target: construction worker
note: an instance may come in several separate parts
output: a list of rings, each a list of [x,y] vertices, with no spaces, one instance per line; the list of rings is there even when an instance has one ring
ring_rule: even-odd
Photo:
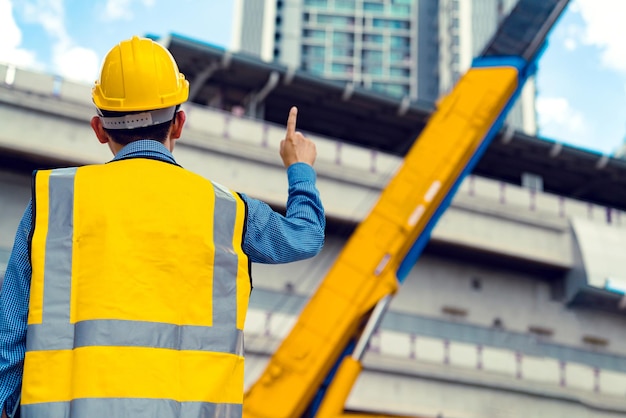
[[[311,257],[319,253],[324,241],[325,218],[312,167],[316,157],[316,146],[296,130],[297,108],[290,111],[279,155],[287,169],[289,192],[285,216],[273,211],[267,204],[232,191],[178,166],[171,153],[187,118],[179,106],[188,99],[188,83],[168,51],[153,40],[134,37],[113,47],[104,60],[100,76],[93,89],[93,100],[99,112],[90,122],[99,143],[107,144],[115,156],[110,163],[34,172],[33,197],[20,223],[0,295],[0,407],[10,418],[21,414],[21,418],[180,417],[241,417],[243,396],[243,329],[251,287],[250,263],[287,263]]]

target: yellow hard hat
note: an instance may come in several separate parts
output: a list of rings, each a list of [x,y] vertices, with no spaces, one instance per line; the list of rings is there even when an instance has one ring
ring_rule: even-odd
[[[123,112],[132,112],[168,108],[182,103],[187,100],[189,91],[189,84],[179,69],[173,57],[166,48],[150,39],[135,36],[128,40],[122,41],[107,53],[102,66],[99,80],[95,82],[92,92],[93,101],[97,108],[104,110]]]

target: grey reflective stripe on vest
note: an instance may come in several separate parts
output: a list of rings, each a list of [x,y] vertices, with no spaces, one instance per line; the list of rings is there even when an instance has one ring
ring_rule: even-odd
[[[236,202],[233,195],[221,185],[214,183],[215,198],[214,219],[214,241],[216,249],[214,263],[213,288],[213,323],[218,323],[235,328],[237,323],[237,310],[231,307],[237,306],[237,285],[238,257],[233,248],[233,236],[236,219]]]
[[[180,402],[164,399],[111,398],[103,399],[82,398],[67,402],[57,402],[53,403],[22,405],[21,410],[21,418],[57,418],[84,417],[93,418],[144,417],[173,418],[188,417],[211,418],[230,418],[242,416],[242,406],[237,404],[218,404],[199,402]]]
[[[89,320],[73,324],[33,324],[28,326],[28,332],[29,336],[26,347],[27,351],[51,350],[70,350],[74,348],[90,346],[122,346],[145,347],[216,352],[243,355],[243,331],[238,330],[234,333],[232,327],[225,327],[220,324],[210,327],[171,324],[152,322],[113,320]]]
[[[49,178],[49,200],[48,227],[45,250],[43,305],[42,322],[70,323],[70,307],[73,227],[74,183],[76,168],[66,168],[52,171]]]

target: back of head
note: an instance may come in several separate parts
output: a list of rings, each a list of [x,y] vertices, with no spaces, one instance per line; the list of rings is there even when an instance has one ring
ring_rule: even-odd
[[[170,123],[174,117],[177,107],[188,99],[189,84],[179,69],[173,57],[167,49],[153,40],[134,36],[130,39],[121,42],[110,50],[104,59],[99,78],[92,89],[92,97],[105,129],[115,140],[117,136],[141,137],[144,132],[130,131]]]

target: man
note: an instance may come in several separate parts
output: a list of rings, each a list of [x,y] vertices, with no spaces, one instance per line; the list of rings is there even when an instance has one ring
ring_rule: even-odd
[[[215,184],[178,166],[171,153],[185,123],[185,113],[178,108],[188,97],[188,83],[167,50],[151,40],[134,37],[115,46],[105,57],[100,78],[93,87],[93,99],[99,113],[90,122],[98,141],[108,145],[115,157],[107,164],[35,172],[32,199],[19,226],[0,297],[0,406],[9,416],[21,412],[22,418],[177,417],[241,417],[243,394],[243,329],[251,285],[248,263],[284,263],[315,256],[323,246],[325,221],[312,167],[316,157],[315,145],[296,130],[297,108],[290,109],[286,136],[279,147],[290,185],[285,217],[264,203]]]

